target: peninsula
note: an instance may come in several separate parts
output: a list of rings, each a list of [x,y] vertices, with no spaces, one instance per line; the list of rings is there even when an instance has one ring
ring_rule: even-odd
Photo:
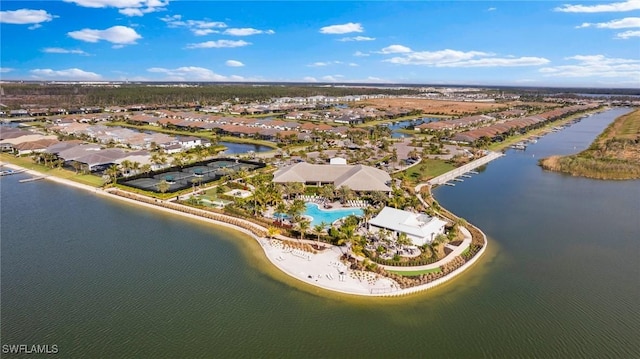
[[[569,174],[573,176],[580,176],[590,178],[608,180],[627,180],[640,178],[640,110],[636,110],[618,118],[604,130],[586,150],[576,154],[565,156],[553,156],[540,160],[539,165],[545,169]]]

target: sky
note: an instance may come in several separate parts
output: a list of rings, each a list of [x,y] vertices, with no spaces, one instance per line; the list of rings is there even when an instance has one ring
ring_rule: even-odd
[[[409,84],[640,88],[640,0],[606,1],[602,0],[556,1],[263,1],[100,0],[2,1],[0,5],[0,79],[39,81],[187,81],[362,83],[405,83]]]

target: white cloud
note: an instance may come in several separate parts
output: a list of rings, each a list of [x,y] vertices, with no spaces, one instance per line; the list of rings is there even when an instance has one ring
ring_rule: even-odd
[[[626,0],[628,1],[607,4],[589,5],[572,5],[566,4],[561,7],[556,7],[554,11],[562,12],[575,13],[589,13],[612,12],[623,12],[627,11],[640,10],[640,0]]]
[[[486,10],[489,11],[489,12],[497,10],[497,8],[493,7],[491,7]]]
[[[600,28],[612,29],[633,28],[640,27],[640,17],[630,17],[626,18],[620,19],[602,23],[584,23],[577,28],[593,27]]]
[[[367,77],[366,81],[361,81],[364,82],[388,82],[388,81],[378,77],[370,76],[368,77]]]
[[[0,67],[0,73],[7,73],[15,70],[16,69],[5,67]]]
[[[363,36],[357,36],[353,37],[345,37],[337,40],[340,41],[344,42],[355,41],[371,41],[375,40],[375,38]]]
[[[197,36],[203,36],[214,33],[219,33],[219,31],[218,30],[208,29],[192,29],[193,34]]]
[[[547,64],[550,62],[548,59],[539,57],[501,58],[490,58],[486,58],[446,63],[435,65],[441,67],[508,67],[531,66],[538,66]]]
[[[226,66],[233,67],[241,67],[245,66],[242,62],[235,60],[228,60],[225,62]]]
[[[344,79],[344,76],[342,75],[328,75],[322,77],[322,80],[328,82],[340,82],[343,77]]]
[[[20,10],[8,11],[0,11],[0,23],[15,24],[36,24],[28,28],[31,29],[35,29],[41,26],[40,23],[47,22],[51,21],[55,16],[48,13],[47,11],[43,10],[19,9]]]
[[[627,31],[620,33],[616,34],[616,38],[619,39],[628,39],[634,37],[640,37],[640,30],[636,30],[632,31]]]
[[[310,67],[322,67],[327,66],[331,63],[329,62],[316,62],[311,64],[307,65]]]
[[[192,66],[185,67],[180,67],[175,69],[159,68],[151,68],[147,69],[147,72],[165,74],[165,80],[176,81],[243,81],[244,78],[237,76],[231,76],[229,77],[217,74],[210,70],[205,68]]]
[[[308,82],[318,82],[318,80],[314,77],[308,76],[303,78],[303,81]]]
[[[405,46],[395,44],[397,45],[391,45],[382,49],[380,53],[384,54],[401,53],[409,53],[413,51],[409,48]]]
[[[549,63],[548,59],[537,57],[495,57],[495,54],[477,51],[462,51],[446,49],[445,50],[433,51],[410,52],[382,61],[403,65],[419,65],[437,67],[504,67],[527,66],[537,66]]]
[[[227,24],[223,22],[218,21],[200,20],[182,20],[182,15],[175,15],[171,16],[166,16],[159,19],[165,22],[171,28],[178,28],[183,27],[188,29],[193,32],[197,36],[202,36],[207,35],[213,33],[218,33],[221,31],[215,29],[227,28]]]
[[[350,23],[352,22],[344,24],[325,26],[320,29],[320,33],[327,34],[344,34],[353,32],[357,32],[359,33],[365,31],[360,23]]]
[[[565,58],[565,60],[573,60],[577,62],[576,64],[545,67],[538,70],[546,77],[566,77],[573,78],[596,77],[607,78],[636,79],[640,78],[640,60],[633,59],[608,58],[603,55],[576,55],[576,56]]]
[[[74,50],[61,48],[53,47],[49,47],[51,48],[46,48],[42,49],[42,52],[46,53],[65,54],[71,54],[88,55],[85,51],[81,50]]]
[[[104,30],[85,29],[69,32],[68,35],[75,39],[88,42],[95,43],[101,40],[107,41],[117,45],[124,45],[135,44],[137,40],[143,38],[134,29],[123,26],[114,26]]]
[[[224,31],[223,34],[227,35],[238,36],[247,36],[261,34],[272,34],[276,33],[272,30],[260,30],[252,28],[229,28]]]
[[[198,43],[188,44],[186,48],[188,49],[207,48],[230,48],[241,47],[250,45],[252,43],[241,40],[219,40],[215,41],[209,41]]]
[[[363,57],[370,56],[370,54],[361,52],[362,51],[357,51],[352,55],[358,57]]]
[[[306,66],[310,67],[322,67],[337,64],[343,64],[343,62],[341,61],[328,61],[324,62],[315,62]]]
[[[360,66],[356,63],[352,63],[354,62],[347,64],[351,67],[356,67]]]
[[[126,16],[142,16],[145,14],[165,10],[165,6],[169,5],[169,0],[63,0],[66,2],[74,3],[79,6],[91,8],[106,8],[111,7],[119,9],[119,13],[120,13]]]
[[[76,68],[72,68],[64,70],[40,69],[35,69],[30,71],[34,78],[41,79],[48,79],[71,80],[85,80],[92,81],[101,80],[102,76],[98,74],[93,72],[89,72]]]

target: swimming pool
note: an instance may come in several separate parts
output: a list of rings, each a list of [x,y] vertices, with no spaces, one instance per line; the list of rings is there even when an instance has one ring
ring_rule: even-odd
[[[311,218],[311,226],[319,225],[324,221],[328,226],[337,220],[350,215],[362,216],[364,211],[360,208],[347,208],[327,210],[322,210],[317,204],[313,203],[306,203],[306,211],[302,214]]]

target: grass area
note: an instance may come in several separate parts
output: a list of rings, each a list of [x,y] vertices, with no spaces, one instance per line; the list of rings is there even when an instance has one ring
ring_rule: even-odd
[[[0,154],[0,159],[4,162],[14,164],[27,169],[36,171],[46,175],[49,175],[61,178],[96,187],[102,186],[102,180],[100,177],[89,174],[77,174],[73,171],[61,168],[53,168],[45,167],[44,165],[35,163],[30,157],[16,157],[7,153]]]
[[[436,273],[440,273],[442,269],[438,268],[422,270],[410,271],[401,271],[387,270],[387,272],[392,273],[399,275],[406,276],[418,276],[423,274]]]
[[[636,179],[640,178],[640,109],[618,118],[603,131],[594,141],[589,148],[577,154],[566,156],[552,156],[541,160],[540,165],[545,169],[565,173],[572,175],[598,179],[613,180]]]
[[[595,142],[603,144],[610,140],[636,140],[640,134],[640,110],[636,110],[628,114],[620,117],[619,117],[610,125],[597,137]]]
[[[456,167],[455,166],[442,160],[425,158],[418,164],[402,172],[397,173],[392,177],[399,178],[403,177],[416,184],[420,182],[423,182],[452,170]]]
[[[394,132],[406,134],[412,135],[419,134],[420,132],[420,131],[405,129],[397,129],[399,130],[394,130]]]

